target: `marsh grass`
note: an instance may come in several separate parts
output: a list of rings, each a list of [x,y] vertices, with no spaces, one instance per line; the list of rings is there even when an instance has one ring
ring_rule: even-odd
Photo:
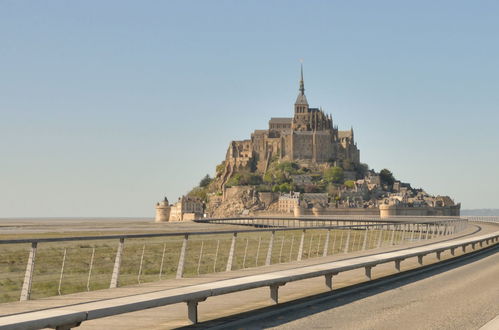
[[[38,243],[31,295],[32,299],[64,294],[102,289],[109,287],[119,240],[96,240],[94,241],[80,241],[45,243]],[[141,239],[125,239],[119,282],[120,286],[132,285],[176,277],[183,236],[173,236]],[[190,235],[188,242],[183,277],[189,277],[226,270],[232,239],[232,234],[215,234],[211,235]],[[0,249],[0,302],[15,301],[19,299],[30,249],[30,244],[1,244]],[[232,270],[265,265],[271,238],[271,232],[238,233],[236,241]],[[361,250],[366,239],[366,249],[376,248],[381,233],[382,245],[388,245],[391,239],[391,231],[368,230],[366,238],[364,230],[331,230],[327,251],[327,255]],[[271,264],[297,261],[303,230],[275,231],[271,257]],[[306,230],[303,243],[302,260],[323,256],[327,230],[323,229],[317,230]],[[400,243],[401,233],[397,232],[395,243]],[[65,249],[66,256],[61,280],[61,271]],[[92,263],[92,272],[88,272]]]

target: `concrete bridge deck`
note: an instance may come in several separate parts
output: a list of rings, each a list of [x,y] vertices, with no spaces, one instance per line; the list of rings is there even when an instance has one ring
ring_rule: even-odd
[[[298,263],[294,262],[238,271],[206,275],[194,278],[178,279],[127,287],[74,294],[24,302],[4,304],[0,305],[0,316],[58,307],[62,307],[90,302],[97,302],[108,299],[120,297],[132,297],[140,294],[157,292],[161,290],[178,288],[230,279],[235,279],[245,276],[255,275],[313,265],[318,265],[347,258],[353,258],[401,249],[399,245],[393,248],[387,247],[368,251],[345,254],[337,254],[330,257],[311,259]],[[80,328],[101,328],[108,327],[124,329],[135,329],[139,327],[156,328],[171,328],[189,324],[186,315],[186,307],[184,303],[167,306],[84,322]],[[200,316],[202,320],[217,318],[237,312],[253,309],[270,303],[268,288],[258,288],[253,290],[234,293],[227,295],[210,298],[209,303],[200,303]],[[327,289],[322,280],[310,279],[288,284],[282,288],[279,294],[280,302],[291,300],[314,293],[323,292]],[[454,235],[408,244],[407,247],[424,246],[438,241],[487,233],[494,232],[499,228],[495,225],[479,224],[480,230],[472,225],[464,232]],[[353,270],[335,276],[335,288],[346,286],[365,280],[365,276],[363,270]],[[373,271],[374,278],[395,272],[393,265],[379,265]],[[417,266],[417,262],[413,259],[402,262],[402,269],[409,269]],[[436,261],[436,257],[428,256],[424,263]],[[446,258],[446,253],[442,253],[442,257]]]

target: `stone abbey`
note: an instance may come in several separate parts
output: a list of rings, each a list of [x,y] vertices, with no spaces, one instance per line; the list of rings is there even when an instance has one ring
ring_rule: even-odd
[[[340,215],[389,217],[394,216],[459,216],[460,205],[447,196],[431,196],[422,189],[412,188],[410,184],[395,179],[389,170],[383,169],[379,173],[360,161],[360,152],[355,141],[353,128],[341,132],[334,123],[332,116],[317,108],[310,107],[305,94],[302,66],[298,95],[294,104],[294,116],[289,118],[270,118],[268,129],[254,131],[249,139],[230,142],[225,159],[216,169],[215,178],[207,176],[185,196],[180,197],[177,203],[170,205],[167,198],[156,204],[156,221],[188,221],[204,217],[222,217],[246,215],[264,215],[325,216]]]
[[[288,161],[294,161],[304,164],[312,164],[331,163],[340,165],[347,161],[356,166],[360,163],[360,153],[355,142],[353,129],[341,131],[334,125],[332,116],[324,113],[323,109],[309,107],[305,92],[302,66],[299,92],[294,105],[294,116],[290,118],[271,118],[269,122],[269,128],[265,130],[254,130],[249,140],[231,141],[226,155],[224,176],[225,182],[235,172],[243,170],[255,171],[259,173],[265,173],[272,159]]]

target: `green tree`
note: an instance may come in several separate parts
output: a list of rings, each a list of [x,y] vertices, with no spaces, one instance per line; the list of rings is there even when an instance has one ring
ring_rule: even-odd
[[[380,171],[380,180],[382,184],[387,184],[385,185],[391,186],[394,184],[395,180],[395,179],[391,171],[385,168]]]
[[[225,161],[223,161],[218,165],[216,166],[216,170],[217,176],[220,176],[223,172],[225,169]]]
[[[336,167],[331,167],[325,170],[323,178],[325,182],[329,183],[342,184],[344,181],[344,172],[342,168],[340,167],[334,166]]]
[[[355,187],[355,181],[351,180],[348,180],[344,182],[344,184],[347,188],[351,189]]]
[[[293,175],[298,173],[298,171],[300,168],[298,164],[294,162],[287,161],[283,161],[283,162],[278,163],[278,165],[276,166],[278,170],[288,175]]]
[[[233,175],[227,182],[227,186],[249,185],[259,185],[263,182],[261,176],[255,173],[245,172],[238,172]]]
[[[369,168],[367,164],[363,163],[360,163],[356,165],[355,169],[357,178],[360,179],[364,178],[367,174],[369,170]]]
[[[204,188],[208,186],[212,181],[212,179],[207,173],[206,176],[200,181],[199,186],[200,187]]]
[[[285,183],[289,183],[291,181],[290,176],[297,173],[299,169],[299,165],[293,162],[272,162],[269,167],[262,180],[267,184],[278,185]]]
[[[188,196],[192,197],[196,197],[204,201],[207,201],[207,188],[201,187],[194,187],[188,194]]]
[[[279,185],[275,185],[272,187],[272,191],[275,192],[289,193],[289,192],[294,190],[294,186],[290,183],[283,183]]]

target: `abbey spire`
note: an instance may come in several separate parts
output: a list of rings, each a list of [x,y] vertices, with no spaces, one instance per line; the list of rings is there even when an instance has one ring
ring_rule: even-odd
[[[300,89],[301,95],[304,95],[304,91],[305,91],[304,87],[303,70],[303,64],[301,64],[301,72]]]
[[[301,105],[306,106],[307,109],[304,108],[306,107],[300,107],[300,110],[302,110],[297,112],[301,112],[305,112],[308,108],[308,102],[304,93],[305,89],[304,87],[303,70],[303,64],[301,64],[301,71],[300,82],[299,93],[296,100],[295,105],[295,113],[297,109],[296,110],[296,105]]]

